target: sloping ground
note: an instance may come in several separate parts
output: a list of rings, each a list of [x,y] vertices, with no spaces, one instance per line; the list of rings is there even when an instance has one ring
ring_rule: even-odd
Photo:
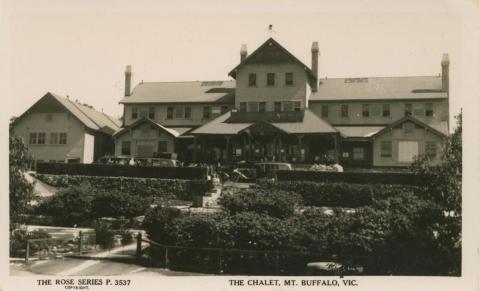
[[[29,183],[35,183],[34,186],[34,194],[41,197],[48,197],[53,195],[57,193],[59,189],[55,187],[49,185],[39,180],[34,177],[29,173],[25,173],[25,177]]]

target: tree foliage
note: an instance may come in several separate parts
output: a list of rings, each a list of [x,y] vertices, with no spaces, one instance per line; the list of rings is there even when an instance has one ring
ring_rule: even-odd
[[[31,160],[28,153],[28,149],[21,138],[14,135],[12,131],[10,131],[9,142],[9,181],[10,203],[10,229],[15,229],[16,225],[23,222],[22,217],[29,209],[29,202],[34,198],[33,191],[33,185],[27,181],[24,175],[26,171],[28,171]]]

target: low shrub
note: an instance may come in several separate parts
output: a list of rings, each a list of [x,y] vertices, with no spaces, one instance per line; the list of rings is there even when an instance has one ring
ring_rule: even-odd
[[[144,197],[137,195],[132,195],[131,193],[102,191],[95,195],[92,201],[91,217],[95,218],[106,217],[120,217],[131,218],[136,216],[143,215],[153,202],[153,197]]]
[[[219,198],[218,203],[229,212],[233,214],[241,212],[254,212],[269,215],[273,217],[284,218],[292,215],[295,209],[302,201],[302,197],[294,192],[289,192],[282,190],[278,190],[272,191],[267,189],[257,188],[244,190],[244,191],[225,194]]]
[[[32,232],[29,232],[25,229],[18,229],[13,231],[10,238],[10,257],[21,257],[25,256],[26,250],[26,245],[28,240],[32,239],[36,239],[51,238],[49,234],[43,230],[36,230]],[[30,250],[30,254],[34,254],[34,253],[43,249],[48,249],[48,242],[32,242],[29,246]]]

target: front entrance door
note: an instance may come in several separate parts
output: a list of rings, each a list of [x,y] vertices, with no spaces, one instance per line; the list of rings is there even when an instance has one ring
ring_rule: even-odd
[[[416,141],[399,141],[398,161],[401,162],[406,162],[410,163],[413,162],[415,156],[418,156],[418,142]]]

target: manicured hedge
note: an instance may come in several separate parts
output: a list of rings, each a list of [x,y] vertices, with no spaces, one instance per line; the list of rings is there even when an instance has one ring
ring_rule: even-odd
[[[325,182],[341,182],[363,184],[390,184],[413,185],[420,185],[422,181],[415,174],[411,173],[363,172],[332,172],[310,171],[290,171],[280,170],[275,172],[279,181],[302,181]]]
[[[158,167],[138,166],[120,165],[98,164],[77,164],[55,163],[37,163],[37,173],[45,174],[64,175],[79,175],[92,176],[135,177],[152,178],[175,179],[185,179],[189,180],[198,179],[205,179],[207,174],[207,169],[200,167]]]
[[[168,199],[192,200],[194,196],[203,195],[209,189],[211,189],[211,182],[206,180],[191,180],[169,179],[144,178],[122,177],[81,176],[61,175],[46,175],[37,173],[35,177],[46,183],[55,187],[62,187],[62,188],[81,185],[88,185],[97,189],[114,190],[131,193],[135,193],[141,196],[146,197],[150,196]]]
[[[276,183],[269,181],[261,181],[260,187],[264,187],[273,192],[278,191],[289,191],[298,193],[302,196],[304,205],[309,206],[349,207],[358,207],[370,205],[377,200],[381,200],[409,193],[416,194],[420,189],[414,186],[399,185],[369,184],[335,183],[327,182],[295,181],[280,181]]]

